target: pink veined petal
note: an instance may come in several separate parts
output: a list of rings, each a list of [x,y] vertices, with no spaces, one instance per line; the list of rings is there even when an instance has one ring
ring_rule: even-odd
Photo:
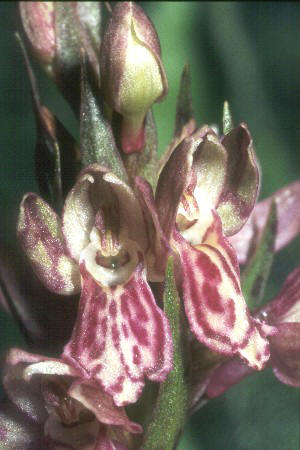
[[[126,430],[132,433],[141,433],[143,430],[140,425],[129,420],[127,416],[124,408],[116,407],[111,396],[106,394],[95,385],[89,385],[82,382],[75,381],[71,386],[68,393],[71,397],[77,400],[86,407],[86,408],[94,413],[99,422],[108,425],[115,425],[123,427]]]
[[[249,317],[245,301],[242,295],[239,278],[239,269],[234,252],[227,239],[223,236],[220,219],[217,214],[213,213],[213,219],[203,239],[203,243],[194,247],[187,242],[176,230],[173,234],[173,244],[180,256],[182,271],[184,304],[186,313],[192,330],[198,340],[213,350],[224,354],[231,355],[238,353],[245,359],[250,366],[258,370],[262,369],[269,357],[268,341],[261,336],[254,320]]]
[[[143,263],[139,262],[131,278],[126,284],[103,288],[86,272],[84,263],[80,264],[83,281],[83,287],[80,302],[78,316],[71,340],[64,348],[63,358],[79,369],[84,379],[99,382],[105,392],[113,396],[116,405],[120,406],[137,401],[144,385],[144,376],[154,381],[163,381],[172,367],[172,342],[170,329],[168,321],[164,314],[156,304],[151,290],[146,281]]]

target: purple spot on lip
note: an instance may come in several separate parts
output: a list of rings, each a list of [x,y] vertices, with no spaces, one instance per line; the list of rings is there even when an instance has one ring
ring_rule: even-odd
[[[120,344],[120,335],[116,324],[113,324],[111,327],[111,331],[113,343],[116,349],[119,350]]]
[[[235,325],[236,320],[235,307],[234,300],[230,298],[227,305],[228,315],[226,319],[226,323],[229,328],[233,329]]]
[[[115,318],[117,313],[116,305],[114,301],[110,304],[109,308],[109,312],[112,318]]]
[[[129,338],[127,337],[129,336],[128,329],[125,323],[123,321],[122,326],[122,330],[125,338]]]
[[[124,376],[120,375],[117,380],[116,383],[111,386],[111,390],[116,393],[118,393],[122,392],[123,388],[123,386],[125,378]]]

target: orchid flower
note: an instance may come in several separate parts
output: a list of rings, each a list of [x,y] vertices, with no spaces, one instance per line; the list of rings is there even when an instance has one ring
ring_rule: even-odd
[[[300,267],[298,267],[288,276],[281,289],[278,295],[255,313],[255,317],[259,318],[268,324],[276,327],[276,333],[270,337],[270,344],[271,356],[268,365],[272,367],[275,375],[282,383],[296,387],[300,387],[300,278]],[[240,381],[247,376],[254,372],[242,362],[236,359],[231,359],[218,366],[213,372],[205,391],[205,395],[209,398],[219,396],[232,386]]]
[[[0,446],[5,448],[40,449],[58,450],[66,448],[71,449],[96,450],[126,450],[127,433],[141,433],[142,429],[140,425],[129,420],[123,408],[119,408],[115,406],[111,397],[103,392],[96,383],[85,383],[76,369],[58,359],[31,354],[19,349],[12,349],[9,353],[6,360],[4,380],[4,386],[8,399],[2,406],[0,416]]]
[[[20,14],[29,49],[56,84],[79,120],[79,130],[68,130],[42,102],[30,57],[22,38],[17,34],[29,77],[37,128],[35,160],[39,194],[27,193],[21,203],[17,229],[19,240],[35,272],[29,273],[16,252],[17,263],[8,260],[6,251],[0,246],[0,303],[18,322],[32,354],[16,348],[9,352],[5,362],[3,384],[6,397],[0,406],[0,447],[24,450],[84,450],[175,449],[189,413],[245,376],[270,365],[279,380],[292,386],[300,386],[300,312],[299,301],[300,267],[290,275],[279,294],[272,302],[250,314],[246,302],[254,310],[260,303],[273,259],[273,253],[288,243],[300,231],[299,208],[300,183],[296,182],[256,205],[260,184],[260,172],[250,133],[246,125],[233,126],[228,103],[224,104],[222,136],[215,124],[197,129],[191,104],[189,67],[183,69],[177,104],[173,139],[159,162],[156,126],[151,107],[167,95],[168,85],[158,36],[154,26],[141,7],[131,2],[45,2],[20,2]],[[247,266],[240,277],[239,263]]]
[[[154,381],[163,381],[172,367],[172,342],[168,320],[157,305],[146,279],[144,256],[148,246],[147,233],[141,208],[131,188],[106,169],[98,165],[91,165],[84,170],[66,199],[61,226],[57,214],[36,194],[27,194],[23,199],[19,218],[18,231],[21,242],[34,267],[37,274],[45,285],[54,292],[69,295],[82,289],[77,318],[70,341],[65,347],[62,358],[78,370],[83,379],[97,381],[106,393],[112,395],[117,406],[135,402],[141,393],[145,376]]]
[[[269,357],[269,347],[265,336],[267,332],[258,319],[251,318],[241,291],[239,267],[236,255],[227,237],[239,231],[246,221],[254,206],[258,192],[259,176],[252,144],[252,139],[246,126],[242,124],[230,132],[220,141],[215,133],[207,127],[203,127],[184,139],[171,153],[159,177],[156,193],[156,202],[161,226],[174,251],[178,256],[177,266],[182,290],[185,310],[191,330],[198,340],[214,351],[228,355],[239,354],[253,369],[262,369]]]

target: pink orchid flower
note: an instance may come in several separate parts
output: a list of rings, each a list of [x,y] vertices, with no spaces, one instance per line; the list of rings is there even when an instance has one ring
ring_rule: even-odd
[[[42,449],[56,450],[65,449],[100,450],[127,450],[126,442],[128,433],[141,433],[143,427],[129,420],[123,408],[116,407],[111,397],[103,392],[96,383],[86,383],[80,376],[79,371],[61,360],[28,353],[18,349],[12,349],[9,353],[6,360],[4,379],[4,386],[8,400],[1,403],[0,418],[0,447],[2,442],[6,448],[19,448],[25,450]]]
[[[18,227],[20,240],[40,279],[53,292],[68,295],[81,291],[78,313],[71,339],[65,347],[62,358],[78,370],[84,379],[96,381],[112,397],[117,407],[136,402],[143,388],[145,376],[154,381],[162,382],[172,367],[172,342],[169,324],[162,310],[157,306],[146,277],[145,257],[149,244],[143,213],[139,203],[132,189],[108,170],[98,165],[92,165],[85,169],[66,199],[61,225],[56,213],[36,194],[27,194],[22,201]]]
[[[259,174],[253,149],[252,140],[246,125],[241,124],[220,140],[211,128],[205,126],[186,137],[176,147],[171,149],[169,157],[162,170],[158,182],[156,193],[156,203],[161,227],[174,252],[177,256],[177,277],[183,296],[185,310],[191,330],[197,339],[212,350],[227,355],[239,354],[253,369],[262,369],[269,358],[269,346],[265,336],[268,331],[259,320],[250,316],[241,289],[238,261],[234,250],[227,237],[237,233],[246,222],[254,206],[257,197],[259,182]]]

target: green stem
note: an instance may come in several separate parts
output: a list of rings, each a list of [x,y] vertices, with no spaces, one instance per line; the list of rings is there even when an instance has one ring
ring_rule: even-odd
[[[171,450],[177,447],[178,441],[186,419],[188,399],[188,391],[184,371],[184,363],[183,336],[181,330],[181,308],[180,299],[177,292],[173,272],[173,259],[170,257],[168,262],[164,298],[164,310],[169,320],[171,327],[174,351],[173,362],[174,366],[167,379],[160,387],[157,401],[152,420],[148,428],[144,442],[141,448],[143,450]]]

